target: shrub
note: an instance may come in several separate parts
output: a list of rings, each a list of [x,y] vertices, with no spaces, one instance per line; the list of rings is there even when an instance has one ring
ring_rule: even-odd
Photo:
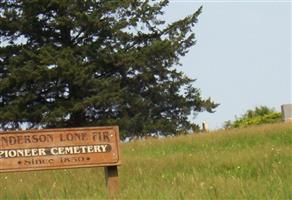
[[[254,125],[264,124],[280,122],[282,120],[281,117],[281,113],[279,112],[277,112],[273,109],[269,108],[265,106],[259,106],[261,107],[257,107],[253,110],[249,110],[244,114],[240,117],[235,120],[234,122],[230,121],[226,121],[224,125],[224,128],[240,128],[249,126]]]

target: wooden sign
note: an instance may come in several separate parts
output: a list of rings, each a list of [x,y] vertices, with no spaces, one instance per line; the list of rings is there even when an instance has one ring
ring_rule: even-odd
[[[111,127],[72,128],[64,129],[52,129],[21,131],[14,131],[0,132],[0,172],[29,171],[36,170],[72,168],[87,167],[94,167],[99,166],[106,167],[106,180],[110,187],[114,187],[111,182],[112,180],[114,185],[117,184],[117,166],[120,165],[119,142],[119,132],[118,127],[113,126]]]

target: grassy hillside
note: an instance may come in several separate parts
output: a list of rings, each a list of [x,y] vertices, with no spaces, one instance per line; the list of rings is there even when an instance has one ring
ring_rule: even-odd
[[[292,124],[275,124],[243,129],[213,132],[205,134],[182,136],[168,139],[140,141],[122,145],[122,155],[123,165],[119,168],[121,189],[116,199],[227,199],[241,198],[250,199],[292,199]],[[63,170],[23,173],[0,173],[0,199],[103,199],[109,197],[105,189],[103,168]]]

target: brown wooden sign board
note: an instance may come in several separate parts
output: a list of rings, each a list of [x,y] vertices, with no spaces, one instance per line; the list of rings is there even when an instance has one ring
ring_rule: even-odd
[[[120,160],[119,145],[119,130],[117,126],[110,126],[106,127],[71,128],[63,129],[46,129],[42,130],[14,131],[0,132],[0,172],[32,171],[33,170],[60,169],[69,168],[92,167],[106,167],[106,171],[107,173],[110,168],[111,174],[116,174],[113,178],[114,184],[117,184],[117,166],[121,164]],[[111,181],[106,173],[106,182],[111,185]]]

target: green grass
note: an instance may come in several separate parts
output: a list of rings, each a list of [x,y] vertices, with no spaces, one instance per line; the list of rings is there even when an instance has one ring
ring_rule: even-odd
[[[248,128],[214,132],[194,135],[181,136],[173,138],[155,140],[139,141],[121,145],[123,166],[119,167],[120,183],[120,192],[115,196],[110,196],[106,192],[103,169],[99,168],[63,170],[11,173],[0,173],[0,199],[103,199],[107,198],[126,199],[292,199],[292,124],[275,124]]]

